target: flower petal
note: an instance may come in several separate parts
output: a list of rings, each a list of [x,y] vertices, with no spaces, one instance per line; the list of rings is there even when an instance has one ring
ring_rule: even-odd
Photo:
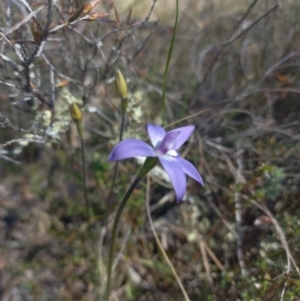
[[[153,148],[148,144],[143,141],[136,139],[131,138],[133,139],[127,139],[122,141],[115,146],[111,152],[108,158],[108,161],[117,161],[128,158],[137,157],[141,156],[142,157],[155,157],[157,156]]]
[[[204,186],[203,180],[202,179],[199,173],[196,168],[195,168],[193,164],[192,164],[188,161],[180,157],[176,158],[179,165],[180,165],[184,172],[186,174],[198,182],[202,185]]]
[[[166,134],[165,130],[161,127],[153,124],[147,124],[146,126],[146,130],[149,136],[151,142],[154,147],[156,147],[158,143],[158,142],[162,141],[164,137]]]
[[[177,162],[176,159],[171,160],[167,160],[163,157],[159,157],[159,159],[163,167],[168,174],[173,185],[176,195],[177,202],[179,202],[184,196],[186,189],[186,177],[181,167]]]
[[[156,149],[159,156],[162,155],[166,154],[168,151],[172,150],[176,147],[177,139],[177,138],[180,133],[181,132],[174,131],[172,132],[167,133],[163,139],[160,144]]]
[[[184,144],[189,138],[193,132],[195,128],[195,126],[186,126],[184,127],[178,128],[170,131],[166,134],[171,133],[177,131],[175,132],[180,132],[176,140],[176,146],[175,148],[176,150]]]

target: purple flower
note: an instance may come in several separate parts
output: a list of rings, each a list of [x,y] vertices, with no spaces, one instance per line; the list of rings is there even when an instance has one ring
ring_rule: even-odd
[[[191,135],[195,128],[194,126],[188,126],[179,128],[166,132],[162,127],[147,123],[146,128],[153,147],[141,140],[135,139],[134,138],[123,140],[115,146],[108,157],[108,161],[117,161],[128,158],[137,157],[157,157],[165,170],[169,176],[175,191],[177,201],[180,201],[184,196],[186,189],[186,175],[191,177],[203,185],[203,181],[199,173],[193,165],[188,161],[181,157],[177,151],[188,139]]]

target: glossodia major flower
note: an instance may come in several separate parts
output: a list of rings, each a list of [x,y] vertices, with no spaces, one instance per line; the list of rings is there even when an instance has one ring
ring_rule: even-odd
[[[194,126],[188,126],[182,127],[166,132],[162,127],[152,124],[147,124],[146,129],[153,147],[141,140],[132,138],[124,140],[117,144],[113,149],[108,157],[108,161],[119,161],[127,158],[140,157],[158,157],[159,160],[164,169],[167,173],[173,185],[176,195],[177,202],[183,198],[186,191],[186,174],[203,185],[203,181],[197,169],[188,161],[181,157],[177,151],[189,138],[193,132],[195,128]]]

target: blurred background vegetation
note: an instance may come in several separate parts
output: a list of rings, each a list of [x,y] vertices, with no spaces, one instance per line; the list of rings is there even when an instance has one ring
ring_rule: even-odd
[[[136,160],[121,161],[110,204],[107,204],[115,165],[106,163],[109,152],[118,141],[121,119],[121,110],[114,84],[114,68],[119,68],[126,78],[130,93],[124,138],[135,137],[146,139],[144,127],[147,122],[166,125],[171,128],[181,125],[194,124],[197,131],[181,151],[198,169],[206,183],[204,188],[190,179],[185,199],[180,203],[175,202],[172,187],[160,168],[150,175],[150,194],[146,196],[146,182],[142,183],[132,196],[123,216],[116,247],[116,262],[111,300],[183,300],[182,294],[156,243],[147,218],[145,200],[149,199],[155,229],[191,300],[219,301],[232,300],[300,300],[299,262],[300,258],[300,171],[300,105],[299,96],[300,4],[292,0],[224,0],[198,0],[180,1],[178,28],[168,76],[165,107],[161,105],[163,75],[175,22],[175,1],[104,1],[99,2],[90,12],[75,15],[80,3],[66,0],[37,2],[32,0],[2,0],[0,4],[0,299],[4,301],[31,300],[101,300],[105,285],[110,232],[117,207],[139,167]],[[69,105],[75,102],[82,107],[84,114],[88,195],[91,226],[87,221],[83,190],[83,170],[80,154],[80,140],[69,114]]]

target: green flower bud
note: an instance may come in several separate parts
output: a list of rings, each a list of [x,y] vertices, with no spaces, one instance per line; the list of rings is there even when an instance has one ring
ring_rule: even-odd
[[[82,122],[83,116],[82,112],[80,108],[76,103],[72,103],[70,106],[70,113],[71,117],[76,124],[78,133],[81,139],[82,137],[83,139],[83,124]]]
[[[76,103],[72,103],[70,106],[70,113],[71,117],[73,120],[73,121],[77,123],[82,121],[83,115],[82,117],[82,112],[78,105]]]
[[[128,95],[127,84],[123,75],[119,69],[116,69],[115,72],[115,77],[116,89],[118,94],[122,100],[127,100]]]

